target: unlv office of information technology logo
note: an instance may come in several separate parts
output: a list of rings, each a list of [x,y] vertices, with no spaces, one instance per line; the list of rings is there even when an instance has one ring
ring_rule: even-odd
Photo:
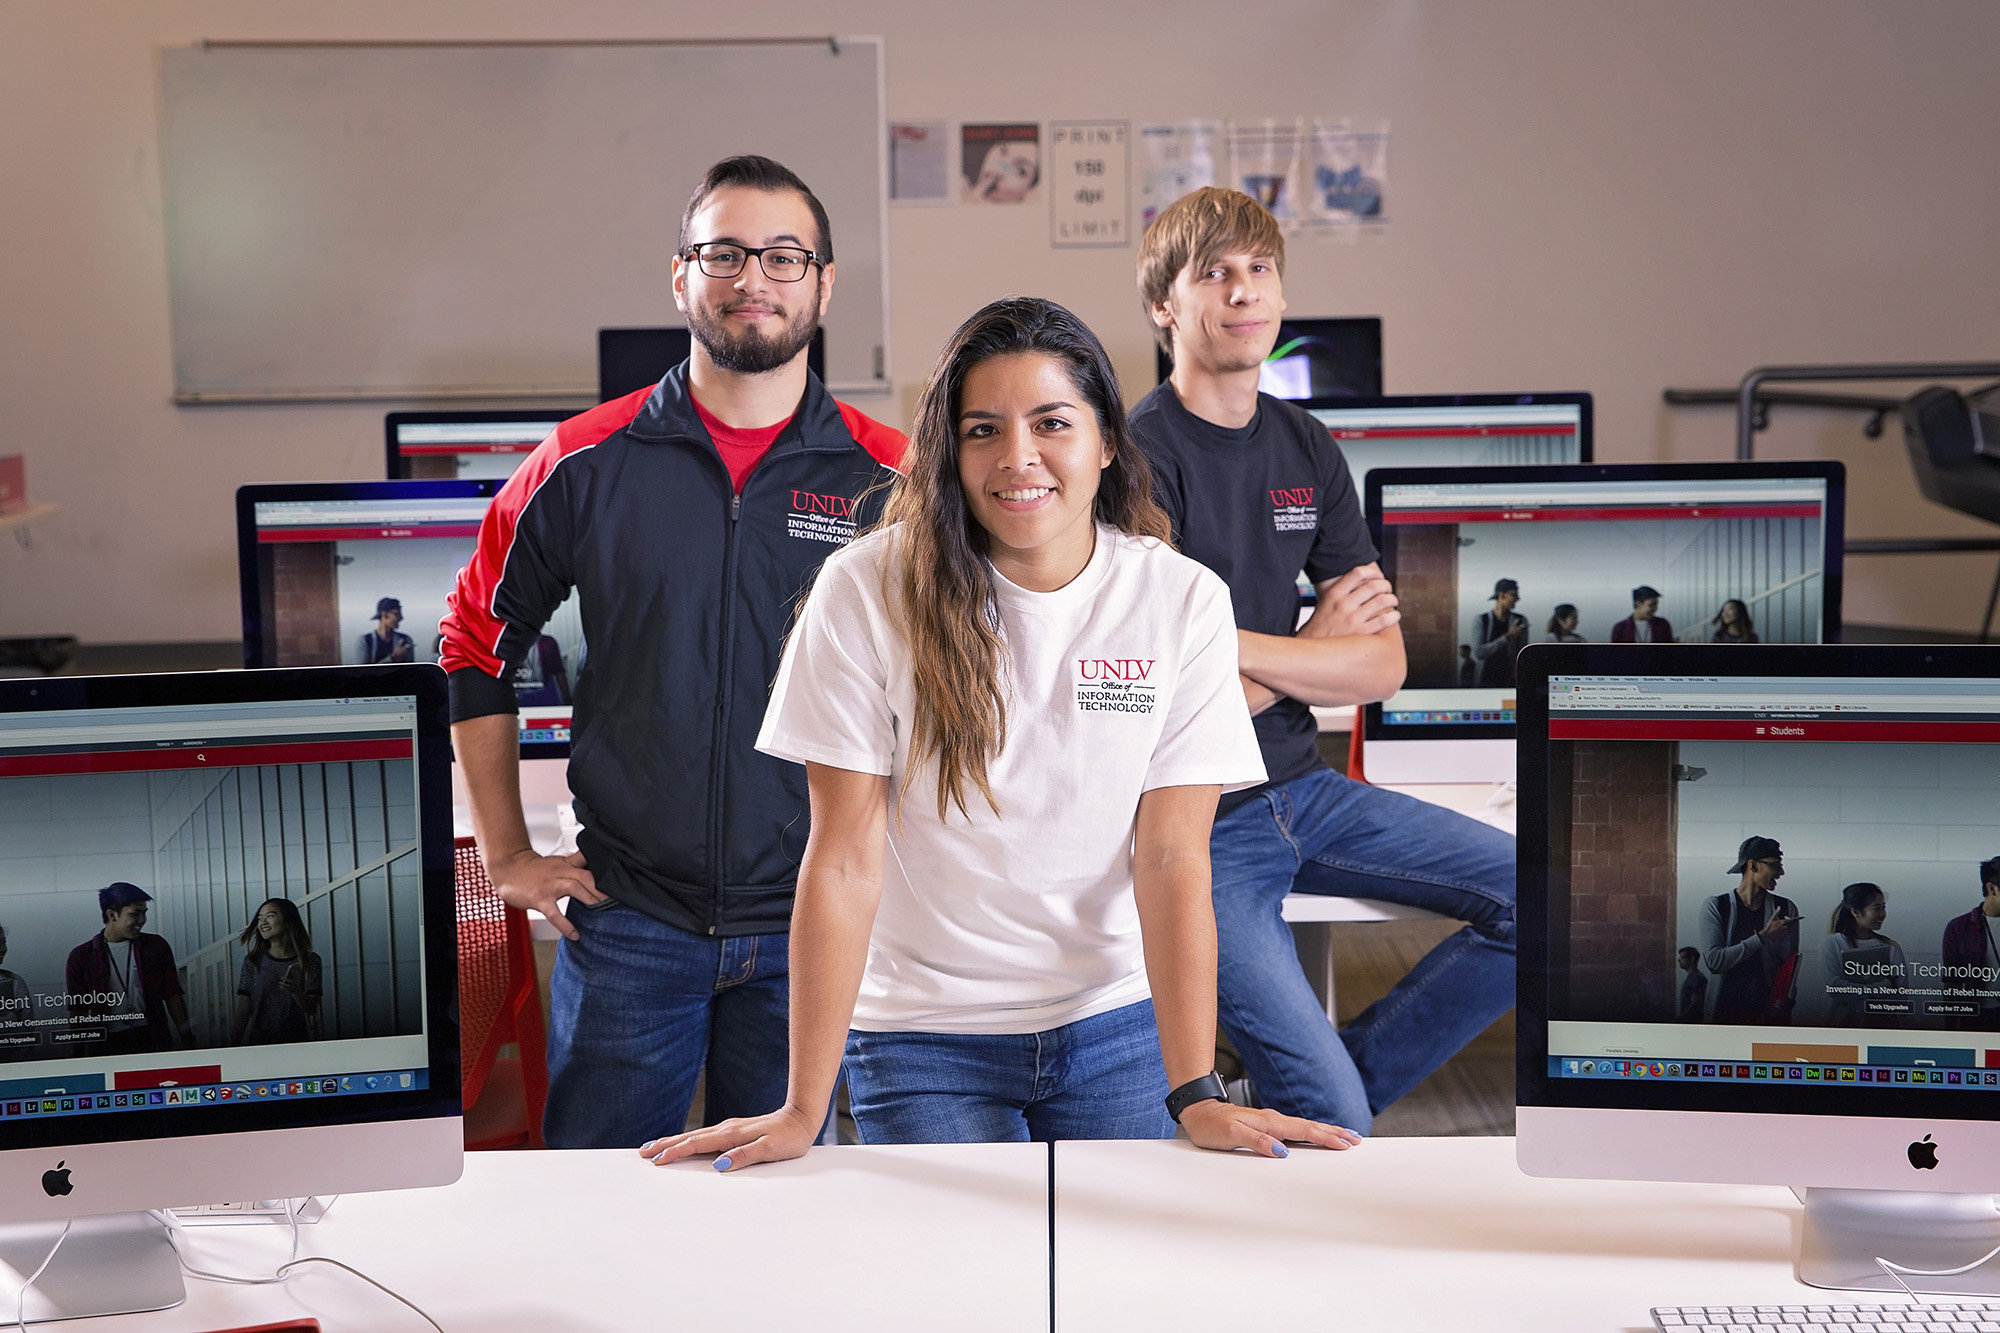
[[[1318,526],[1318,515],[1314,501],[1315,488],[1310,486],[1287,488],[1272,488],[1268,493],[1272,501],[1275,531],[1282,532],[1311,531]]]
[[[854,539],[853,501],[847,497],[836,495],[824,495],[795,489],[791,491],[791,511],[788,515],[787,532],[791,538],[823,542],[839,546],[847,544]]]
[[[1151,714],[1157,707],[1157,685],[1149,680],[1158,659],[1086,659],[1076,659],[1074,691],[1078,712],[1087,713]]]

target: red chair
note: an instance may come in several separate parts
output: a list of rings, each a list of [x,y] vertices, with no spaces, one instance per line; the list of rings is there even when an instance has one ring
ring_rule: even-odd
[[[455,874],[459,951],[459,1005],[465,1138],[465,1149],[543,1148],[542,1123],[548,1088],[544,1026],[534,954],[526,913],[504,905],[490,882],[473,838],[458,838],[455,845]]]
[[[1356,707],[1351,731],[1346,776],[1356,782],[1367,783],[1363,761],[1364,741],[1363,717],[1366,705]]]

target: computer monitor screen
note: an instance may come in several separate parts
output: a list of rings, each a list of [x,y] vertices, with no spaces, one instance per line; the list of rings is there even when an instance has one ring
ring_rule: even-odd
[[[442,648],[439,625],[458,573],[471,559],[482,519],[501,483],[489,480],[266,485],[238,488],[238,540],[246,667],[265,667],[438,661]],[[580,609],[574,594],[559,607],[513,681],[519,706],[523,758],[566,758],[570,732],[571,692],[586,656]]]
[[[576,414],[575,409],[522,409],[501,411],[394,412],[384,419],[389,479],[506,479],[561,421]]]
[[[1328,431],[1340,448],[1354,478],[1357,495],[1364,494],[1366,475],[1375,468],[1502,466],[1588,463],[1592,461],[1592,398],[1586,393],[1382,397],[1363,401],[1312,401],[1302,404]]]
[[[609,401],[656,384],[672,368],[689,358],[692,342],[689,330],[680,327],[610,328],[598,330],[599,401]],[[817,328],[807,352],[808,368],[823,381],[825,377],[825,329]]]
[[[2000,654],[1989,648],[1535,646],[1521,656],[1518,1155],[1530,1173],[1769,1183],[1854,1190],[1991,1192],[2000,1186],[2000,966],[1993,912],[2000,912]]]
[[[1273,350],[1260,369],[1259,391],[1288,400],[1373,397],[1382,393],[1382,320],[1377,317],[1283,319]],[[1172,370],[1172,359],[1164,349],[1156,347],[1156,381],[1165,382]]]
[[[1445,469],[1377,469],[1368,480],[1366,506],[1383,566],[1399,595],[1408,675],[1395,696],[1364,711],[1371,768],[1403,760],[1467,765],[1462,775],[1441,772],[1429,780],[1510,778],[1517,696],[1515,663],[1522,649],[1535,642],[1820,643],[1838,635],[1843,479],[1840,464],[1815,462]],[[1485,741],[1489,753],[1459,747],[1393,754],[1396,742]],[[1483,771],[1490,757],[1503,771]]]
[[[456,1177],[459,1156],[455,928],[444,679],[434,667],[0,681],[0,1177],[10,1220],[443,1182]],[[73,1193],[42,1189],[41,1175],[61,1160]],[[397,1125],[416,1125],[414,1144],[395,1145]]]

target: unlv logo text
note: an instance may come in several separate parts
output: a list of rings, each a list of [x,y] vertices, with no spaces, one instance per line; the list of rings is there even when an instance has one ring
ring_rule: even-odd
[[[1079,678],[1084,681],[1118,681],[1131,682],[1144,681],[1157,659],[1079,659]]]
[[[1311,506],[1314,502],[1314,487],[1308,487],[1273,489],[1269,492],[1274,506],[1280,508],[1299,506]]]
[[[795,512],[824,514],[840,518],[851,518],[852,502],[849,498],[836,495],[823,495],[797,490],[791,490],[792,507]]]

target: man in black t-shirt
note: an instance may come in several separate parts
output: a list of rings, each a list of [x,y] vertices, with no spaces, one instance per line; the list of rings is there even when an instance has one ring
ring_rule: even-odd
[[[1199,189],[1163,211],[1142,241],[1138,273],[1142,299],[1174,364],[1173,376],[1134,407],[1130,427],[1153,467],[1179,548],[1228,582],[1239,629],[1239,669],[1270,779],[1263,787],[1223,796],[1210,845],[1219,952],[1219,1017],[1265,1103],[1283,1112],[1368,1131],[1374,1117],[1510,1008],[1514,998],[1514,841],[1503,833],[1438,807],[1337,776],[1319,760],[1312,707],[1380,701],[1399,688],[1406,670],[1396,599],[1379,568],[1345,460],[1325,429],[1296,405],[1257,393],[1259,368],[1274,344],[1282,311],[1283,240],[1270,214],[1245,194]],[[1280,905],[1292,891],[1408,903],[1470,924],[1435,948],[1385,997],[1336,1034],[1303,974]],[[1297,577],[1302,570],[1318,591],[1314,614],[1300,626]]]

